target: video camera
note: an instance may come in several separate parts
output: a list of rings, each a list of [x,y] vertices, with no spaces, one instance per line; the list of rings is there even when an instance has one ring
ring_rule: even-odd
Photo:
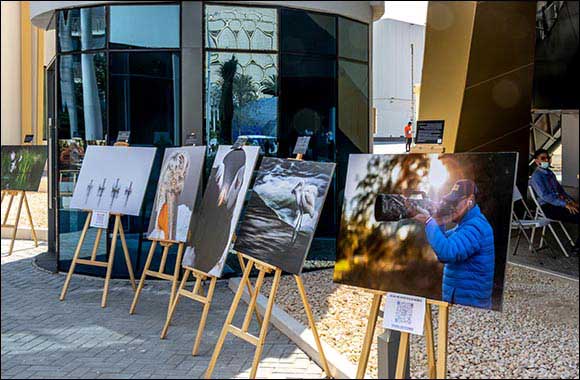
[[[392,222],[401,220],[411,218],[420,213],[430,216],[437,217],[441,217],[451,215],[455,210],[454,205],[449,202],[439,202],[433,201],[422,191],[408,191],[405,195],[399,194],[387,194],[381,193],[376,196],[374,211],[375,220],[379,222]]]

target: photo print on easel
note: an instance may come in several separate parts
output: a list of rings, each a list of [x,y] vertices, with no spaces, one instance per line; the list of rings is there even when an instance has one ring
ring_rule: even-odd
[[[253,146],[244,146],[239,149],[233,149],[229,146],[219,146],[212,167],[205,192],[198,212],[194,213],[190,239],[188,239],[182,266],[193,268],[213,276],[220,277],[222,273],[232,237],[234,233],[244,202],[247,190],[250,183],[259,152],[259,147]]]
[[[515,183],[517,153],[461,153],[457,154],[421,154],[387,155],[357,154],[350,155],[345,190],[334,277],[335,282],[379,291],[405,294],[485,309],[501,310],[502,306],[506,259],[510,232],[513,188]]]
[[[46,146],[10,146],[6,145],[1,147],[1,190],[37,191],[38,190],[47,159],[47,150]]]
[[[73,194],[70,207],[83,210],[96,210],[135,216],[140,214],[142,202],[144,197],[155,156],[156,148],[133,147],[95,146],[88,146]]]
[[[148,233],[148,238],[154,240],[184,242],[186,241],[200,185],[202,171],[205,155],[205,146],[193,147],[167,148],[165,151],[154,204],[152,209]]]
[[[294,274],[300,274],[312,241],[333,175],[335,163],[315,162],[265,157],[261,163],[235,244],[234,250],[245,254]]]

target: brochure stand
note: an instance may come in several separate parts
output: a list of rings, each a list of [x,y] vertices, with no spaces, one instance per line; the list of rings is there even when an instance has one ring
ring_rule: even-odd
[[[441,301],[431,300],[426,300],[425,327],[425,335],[428,365],[428,376],[432,379],[445,379],[447,375],[447,354],[448,320],[450,304]],[[384,292],[370,290],[374,294],[368,318],[367,328],[357,370],[356,378],[360,379],[364,378],[369,358],[371,346],[376,326],[378,315]],[[405,332],[401,332],[396,370],[396,379],[404,379],[409,341],[409,333]],[[431,305],[438,306],[439,315],[438,320],[438,338],[437,353],[435,353]]]
[[[151,276],[159,279],[171,281],[172,282],[171,293],[167,311],[169,311],[176,293],[181,266],[181,261],[184,249],[184,243],[170,240],[157,240],[151,239],[151,245],[145,265],[129,312],[130,314],[134,314],[140,295],[145,283],[147,276]],[[178,250],[173,274],[169,274],[165,273],[165,265],[169,250],[174,244],[178,244]],[[157,244],[163,247],[162,257],[158,271],[150,270],[150,266],[156,250]]]
[[[132,287],[136,290],[135,279],[129,253],[121,220],[122,214],[116,213],[111,215],[115,215],[115,220],[108,260],[106,262],[96,260],[96,255],[103,231],[107,233],[107,228],[98,228],[96,238],[93,247],[90,260],[79,258],[80,253],[87,231],[90,227],[90,223],[93,212],[92,210],[84,210],[88,212],[86,220],[74,254],[70,268],[68,273],[60,296],[60,301],[64,300],[75,268],[77,264],[101,267],[106,268],[106,274],[101,304],[102,308],[106,307],[110,279],[114,262],[117,239],[118,234],[120,237],[125,259]],[[114,146],[129,146],[124,142],[116,142]]]
[[[204,378],[210,378],[212,374],[227,334],[230,333],[256,346],[250,377],[255,378],[263,349],[270,319],[282,273],[281,269],[239,252],[237,252],[243,272],[243,276],[236,293],[208,367]],[[264,280],[265,275],[274,272],[274,278],[268,299],[267,306],[262,321],[258,318],[260,326],[260,332],[258,337],[248,333],[252,315],[256,308],[257,299]],[[327,377],[331,377],[330,371],[316,327],[311,309],[308,302],[301,275],[294,275],[308,321],[314,337],[323,367]],[[248,287],[250,299],[243,323],[241,328],[234,326],[232,322],[246,286]],[[253,266],[258,270],[258,276],[253,290],[249,277]],[[297,154],[296,160],[302,159],[302,154]]]
[[[11,196],[8,202],[8,206],[1,225],[2,228],[6,227],[13,229],[8,255],[9,256],[12,254],[15,240],[20,219],[22,207],[23,203],[26,209],[31,229],[32,236],[36,247],[38,247],[38,242],[36,233],[30,210],[28,201],[24,190],[3,190],[1,196],[1,202],[3,202],[6,195]],[[11,209],[14,197],[20,195],[20,199],[18,205],[16,216],[14,224],[7,224],[7,222]]]

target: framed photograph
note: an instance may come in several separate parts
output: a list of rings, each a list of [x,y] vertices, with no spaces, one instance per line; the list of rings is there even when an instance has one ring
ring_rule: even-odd
[[[189,147],[169,148],[165,149],[156,195],[152,211],[148,232],[148,238],[152,240],[185,242],[190,228],[190,224],[200,186],[205,155],[205,146]]]
[[[460,153],[456,154],[419,154],[385,155],[360,154],[350,155],[345,190],[334,277],[335,282],[370,289],[405,294],[485,309],[502,310],[506,260],[510,233],[513,191],[516,175],[517,153]]]
[[[258,171],[247,207],[233,249],[280,268],[287,272],[300,274],[310,247],[334,172],[335,163],[314,162],[264,157]]]
[[[212,167],[204,195],[198,212],[194,213],[191,237],[188,241],[183,260],[182,265],[196,269],[217,277],[221,276],[230,247],[232,238],[236,228],[259,153],[259,147],[253,146],[244,146],[239,149],[233,149],[229,146],[219,146]]]
[[[47,146],[33,146],[31,145],[17,146],[4,145],[0,147],[1,153],[1,190],[8,190],[38,191],[40,183],[47,161]]]
[[[70,204],[70,208],[86,210],[96,210],[135,216],[139,215],[146,190],[151,170],[155,157],[156,148],[140,147],[122,147],[89,145],[86,150]]]

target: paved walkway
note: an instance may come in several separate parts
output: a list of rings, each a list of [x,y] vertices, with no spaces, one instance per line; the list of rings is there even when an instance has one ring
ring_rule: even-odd
[[[18,241],[13,256],[2,255],[1,278],[1,378],[199,378],[203,376],[233,297],[225,282],[218,283],[198,357],[192,357],[190,353],[202,308],[185,298],[179,304],[167,339],[159,340],[159,334],[164,322],[169,294],[169,284],[165,282],[150,282],[143,292],[135,315],[131,316],[127,313],[134,294],[127,281],[112,280],[107,308],[100,309],[103,279],[74,276],[66,300],[62,303],[58,299],[65,275],[49,274],[33,266],[31,257],[46,250],[46,245],[35,249],[31,242]],[[263,353],[258,378],[324,378],[321,369],[277,329],[271,327]],[[248,377],[253,357],[254,347],[229,334],[213,374],[214,378]],[[2,252],[8,252],[8,240],[2,240]],[[241,324],[243,305],[236,319]],[[255,321],[250,332],[258,333]]]

